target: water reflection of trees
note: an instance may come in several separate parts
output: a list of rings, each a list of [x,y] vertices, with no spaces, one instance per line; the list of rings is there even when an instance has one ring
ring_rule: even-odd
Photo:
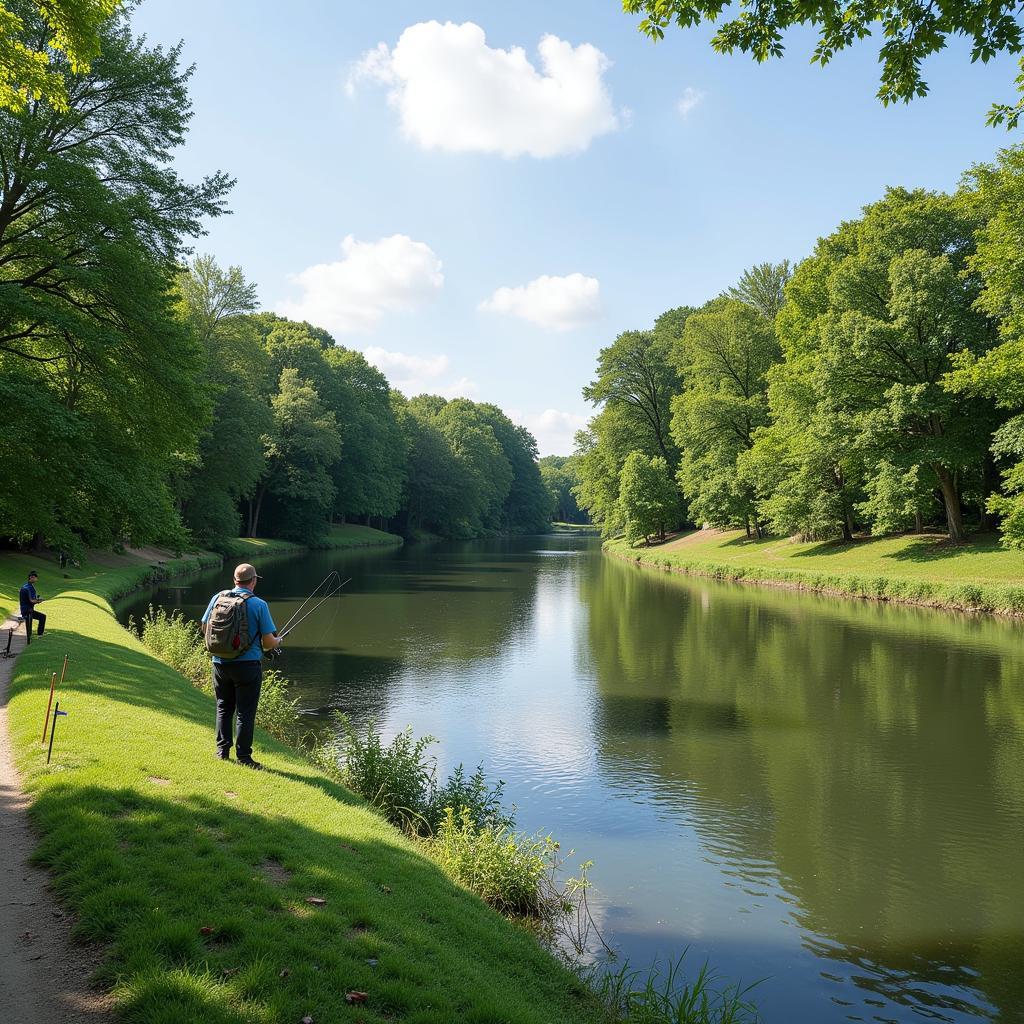
[[[740,874],[770,858],[780,883],[799,903],[794,915],[818,956],[843,961],[857,984],[890,1000],[957,1012],[956,986],[980,991],[1011,1018],[1024,1003],[1024,873],[1020,865],[1024,843],[1024,646],[1014,625],[992,621],[664,577],[608,562],[581,584],[590,624],[579,658],[597,684],[597,731],[608,770],[621,775],[633,764],[654,772],[692,815],[712,852]]]

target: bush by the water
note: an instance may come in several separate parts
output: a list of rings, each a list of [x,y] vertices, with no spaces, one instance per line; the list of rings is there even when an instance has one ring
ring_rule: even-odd
[[[521,916],[543,916],[545,912],[546,878],[558,862],[558,844],[549,836],[529,836],[515,833],[505,827],[478,823],[468,807],[449,807],[445,809],[435,834],[427,841],[431,856],[453,880],[481,896],[487,903],[505,913]]]
[[[474,824],[486,828],[511,829],[514,825],[514,812],[506,811],[501,804],[504,782],[489,785],[480,765],[468,779],[462,764],[458,765],[443,784],[438,784],[436,759],[427,752],[438,741],[430,735],[414,738],[411,727],[399,732],[388,745],[384,743],[374,720],[369,723],[363,736],[344,713],[335,717],[339,728],[338,736],[318,750],[318,761],[330,771],[338,773],[344,782],[378,808],[391,822],[415,835],[431,835],[439,828],[447,808],[467,812]]]

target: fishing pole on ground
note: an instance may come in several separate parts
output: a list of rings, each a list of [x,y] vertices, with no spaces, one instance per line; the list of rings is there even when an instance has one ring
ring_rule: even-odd
[[[344,586],[351,581],[351,576],[321,596],[314,606],[299,617],[298,613],[315,594],[310,597],[288,621],[285,626],[278,634],[278,639],[282,641],[290,632],[316,611],[328,600],[337,595]],[[277,657],[280,648],[276,648],[272,651],[267,652],[268,657]],[[330,574],[335,577],[340,576],[337,572]],[[318,589],[323,586],[323,582]]]

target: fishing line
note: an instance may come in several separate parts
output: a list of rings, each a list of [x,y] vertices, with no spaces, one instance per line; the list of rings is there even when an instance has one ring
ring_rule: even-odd
[[[282,636],[291,626],[296,618],[308,604],[329,581],[340,576],[339,570],[332,570],[310,594],[288,620],[281,629],[279,636]]]
[[[332,590],[322,596],[318,602],[310,609],[297,619],[293,616],[288,625],[279,634],[279,639],[283,640],[286,635],[323,605],[328,600],[337,595],[344,586],[349,582],[351,582],[351,578],[347,578]],[[336,571],[333,575],[340,575]]]

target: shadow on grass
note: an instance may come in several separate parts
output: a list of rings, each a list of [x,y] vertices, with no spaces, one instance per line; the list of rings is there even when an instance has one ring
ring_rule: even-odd
[[[980,534],[971,537],[963,543],[954,543],[944,536],[927,536],[897,551],[890,553],[884,557],[895,560],[921,563],[940,562],[948,560],[964,560],[971,556],[999,553],[1006,551],[1000,545],[998,536],[993,534]]]
[[[287,814],[258,814],[223,799],[197,794],[159,798],[128,787],[77,786],[68,778],[40,793],[31,813],[43,837],[36,859],[55,872],[57,890],[78,916],[76,932],[82,939],[107,943],[108,955],[98,981],[115,989],[123,1021],[187,1024],[240,1024],[256,1020],[355,1020],[344,993],[359,989],[370,996],[358,1019],[375,1022],[414,1016],[422,1023],[503,1020],[520,1024],[594,1019],[594,1007],[574,978],[555,964],[526,933],[497,917],[474,897],[452,885],[436,866],[399,842],[388,843],[360,817],[344,823],[328,807],[323,830]],[[240,799],[256,801],[259,791],[247,790]]]
[[[147,652],[73,632],[47,629],[47,635],[53,642],[45,647],[54,668],[59,671],[65,652],[69,658],[65,689],[106,697],[130,706],[148,708],[195,723],[212,724],[213,716],[212,700],[173,670],[163,665]],[[10,696],[14,697],[25,690],[47,688],[50,679],[34,671],[22,672],[20,662]],[[34,642],[30,650],[39,650]]]

